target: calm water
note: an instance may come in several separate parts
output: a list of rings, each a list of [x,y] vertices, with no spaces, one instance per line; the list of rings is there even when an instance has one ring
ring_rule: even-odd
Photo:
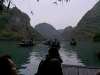
[[[42,42],[36,42],[38,43],[34,46],[26,47],[20,47],[18,44],[17,46],[18,42],[11,42],[13,41],[9,42],[1,41],[0,44],[0,55],[4,55],[7,54],[11,55],[14,62],[18,65],[19,75],[34,75],[36,73],[39,63],[43,57],[47,54],[48,50],[51,47],[43,45]],[[71,46],[68,42],[61,42],[61,47],[57,49],[59,49],[59,52],[63,60],[63,64],[81,65],[92,66],[96,66],[100,67],[100,62],[98,58],[97,57],[97,53],[100,49],[100,43],[84,42],[77,42],[79,43],[75,46]]]

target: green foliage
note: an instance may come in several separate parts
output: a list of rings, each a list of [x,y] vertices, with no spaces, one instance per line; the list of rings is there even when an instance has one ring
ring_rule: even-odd
[[[3,30],[1,31],[0,32],[0,37],[4,38],[2,39],[6,38],[6,40],[17,40],[22,39],[22,35],[16,32],[9,31],[5,31]]]
[[[63,39],[66,40],[70,40],[71,38],[71,34],[74,28],[73,29],[70,25],[69,27],[66,27],[63,32],[62,35]]]
[[[98,1],[98,2],[92,9],[87,12],[79,22],[78,24],[75,28],[73,32],[73,36],[75,36],[78,40],[82,40],[85,41],[83,40],[92,41],[92,39],[96,33],[100,31],[100,20],[99,22],[100,18],[100,13],[99,15],[100,11],[100,1]]]
[[[46,38],[48,39],[53,38],[54,38],[55,35],[59,40],[61,38],[60,33],[51,25],[47,23],[41,23],[37,25],[36,24],[35,28],[38,32]]]
[[[0,30],[2,30],[5,26],[5,24],[1,22],[0,25]]]
[[[23,38],[28,39],[31,37],[32,37],[36,40],[43,40],[44,37],[39,33],[31,26],[30,25],[30,19],[28,15],[24,13],[23,13],[17,8],[15,7],[11,9],[10,8],[9,12],[7,12],[3,11],[2,15],[0,15],[0,40],[22,40]]]
[[[0,18],[1,22],[6,23],[8,23],[8,20],[10,17],[9,13],[4,12],[1,16],[0,14]]]
[[[98,33],[96,33],[93,38],[93,40],[92,38],[93,42],[100,42],[100,32]]]
[[[18,27],[19,26],[15,25],[11,27],[13,28],[11,30],[15,32],[18,32]]]

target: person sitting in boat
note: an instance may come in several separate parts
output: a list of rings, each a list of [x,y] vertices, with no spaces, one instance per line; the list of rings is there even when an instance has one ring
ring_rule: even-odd
[[[25,43],[25,41],[26,40],[22,39],[21,43]]]
[[[60,41],[57,41],[57,44],[60,44]]]
[[[55,44],[57,42],[57,38],[55,38]]]
[[[73,38],[72,39],[70,42],[70,44],[72,44],[76,45],[77,41]]]
[[[40,63],[38,69],[37,73],[34,75],[63,75],[62,70],[61,63],[63,62],[61,57],[60,56],[59,51],[58,53],[58,49],[54,48],[50,48],[48,52],[50,54],[45,55],[47,56],[43,58]]]
[[[27,43],[33,43],[33,38],[32,38],[28,40],[27,39]]]
[[[53,42],[51,43],[53,44],[57,44],[57,40],[58,41],[55,35]]]
[[[76,41],[73,37],[72,39],[73,40],[71,41],[76,43]]]
[[[32,38],[28,41],[31,43],[33,43],[33,38],[31,37]]]
[[[50,40],[48,40],[47,43],[50,44]]]
[[[17,68],[13,61],[12,61],[10,56],[6,55],[4,56],[0,56],[0,75],[18,75],[18,70],[15,68]]]
[[[53,41],[51,37],[50,39],[50,43],[51,45]]]

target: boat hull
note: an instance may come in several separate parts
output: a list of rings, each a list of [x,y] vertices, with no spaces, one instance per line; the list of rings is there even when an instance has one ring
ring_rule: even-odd
[[[37,43],[19,43],[20,46],[32,46],[36,44]]]
[[[76,45],[78,43],[74,42],[70,42],[70,45]]]
[[[60,44],[53,44],[47,43],[43,43],[44,45],[48,45],[52,47],[60,47]]]

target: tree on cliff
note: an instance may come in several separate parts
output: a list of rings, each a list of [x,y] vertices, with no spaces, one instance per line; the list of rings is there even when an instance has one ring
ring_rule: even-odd
[[[95,34],[92,40],[94,41],[92,42],[100,42],[100,32],[99,32]]]

